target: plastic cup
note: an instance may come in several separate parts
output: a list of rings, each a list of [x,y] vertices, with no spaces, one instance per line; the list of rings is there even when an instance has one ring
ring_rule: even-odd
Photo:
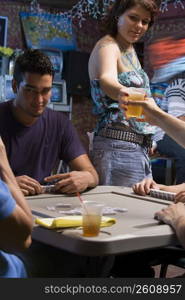
[[[100,227],[102,215],[102,211],[103,205],[96,202],[90,201],[84,201],[84,206],[82,210],[82,220],[83,236],[88,237],[93,237],[98,236],[98,235],[100,231]]]
[[[141,88],[131,88],[133,87],[129,88],[129,95],[127,97],[128,100],[139,101],[137,102],[145,100],[146,93],[145,89]],[[143,112],[142,106],[138,105],[133,105],[129,104],[127,107],[126,115],[128,118],[135,117],[141,117],[141,116]]]

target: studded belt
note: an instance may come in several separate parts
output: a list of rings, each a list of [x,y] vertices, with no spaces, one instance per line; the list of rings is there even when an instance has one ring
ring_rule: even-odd
[[[115,128],[111,128],[109,127],[100,129],[97,135],[100,136],[105,137],[113,139],[126,141],[129,142],[136,143],[140,145],[145,147],[150,148],[152,145],[151,135],[145,135],[127,131]]]

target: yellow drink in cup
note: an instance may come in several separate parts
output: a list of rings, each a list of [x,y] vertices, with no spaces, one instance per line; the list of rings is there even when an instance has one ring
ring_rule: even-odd
[[[83,220],[82,223],[83,232],[83,236],[88,237],[93,237],[98,236],[98,235],[100,231],[100,227],[102,215],[102,211],[103,205],[96,202],[90,201],[86,201],[85,200],[84,205],[82,212],[82,216]]]
[[[100,228],[101,216],[97,215],[84,215],[83,218],[83,236],[89,237],[93,237],[98,235],[100,231]]]
[[[128,100],[139,101],[137,102],[145,100],[146,92],[143,88],[129,88],[129,95],[127,97]],[[127,118],[136,117],[141,117],[143,111],[142,106],[138,105],[133,105],[129,104],[127,107],[126,114]]]

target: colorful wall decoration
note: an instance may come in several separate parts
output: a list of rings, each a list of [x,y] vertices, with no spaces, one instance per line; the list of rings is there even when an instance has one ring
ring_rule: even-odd
[[[163,71],[161,67],[165,65],[167,66],[170,61],[173,61],[172,56],[177,59],[184,56],[185,50],[184,51],[185,25],[185,0],[179,1],[172,1],[166,0],[161,2],[161,9],[158,14],[156,21],[152,27],[145,36],[144,41],[145,48],[144,53],[144,67],[151,80],[154,76],[154,81],[158,82],[161,80],[168,80],[166,76],[168,72],[170,77],[175,70],[175,67],[178,73],[184,62],[185,61],[180,60],[171,67],[171,66]],[[156,71],[160,69],[160,67],[162,71]],[[180,51],[180,54],[176,53]],[[160,75],[164,74],[164,76]]]
[[[70,17],[65,15],[53,14],[46,12],[20,12],[20,17],[22,22],[26,43],[28,48],[54,48],[59,49],[63,51],[70,50],[76,50],[76,43],[75,36],[72,29],[72,21]]]

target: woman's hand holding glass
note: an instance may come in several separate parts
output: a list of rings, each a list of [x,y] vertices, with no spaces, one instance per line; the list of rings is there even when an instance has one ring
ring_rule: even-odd
[[[153,125],[157,125],[156,122],[156,116],[155,112],[161,112],[162,110],[158,107],[153,98],[144,98],[146,99],[139,101],[139,105],[142,106],[144,118],[137,118],[137,121],[146,122],[147,122]],[[130,99],[126,96],[124,97],[120,97],[119,102],[120,108],[125,110],[126,112],[128,109],[128,107],[129,105],[138,106],[138,102],[138,101],[134,100],[128,100]]]
[[[129,96],[128,88],[126,87],[124,87],[120,89],[118,95],[118,99],[119,105],[121,110],[127,110],[128,94]]]

